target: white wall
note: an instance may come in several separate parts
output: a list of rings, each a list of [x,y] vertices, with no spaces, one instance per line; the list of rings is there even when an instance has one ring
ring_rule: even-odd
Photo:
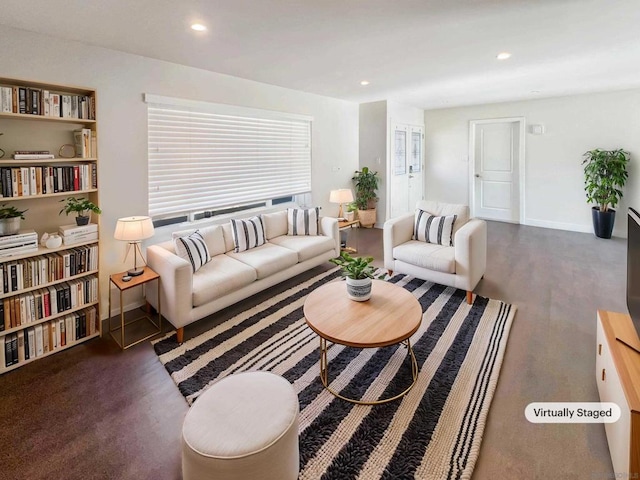
[[[122,260],[125,246],[111,238],[118,217],[147,214],[147,110],[142,93],[149,93],[288,112],[313,116],[312,145],[312,173],[313,203],[323,207],[323,214],[337,214],[337,206],[328,202],[330,189],[350,186],[352,173],[358,166],[358,104],[291,90],[179,65],[57,39],[20,30],[4,27],[0,32],[0,61],[3,76],[44,82],[84,86],[97,89],[98,95],[99,174],[101,217],[101,277],[102,315],[106,316],[108,275],[125,269]],[[67,223],[68,219],[61,217],[61,223]]]
[[[527,126],[534,124],[544,124],[544,135],[533,135],[527,132],[525,136],[525,218],[522,223],[545,227],[588,232],[592,232],[591,213],[585,197],[582,155],[593,148],[610,149],[623,148],[631,153],[632,158],[629,168],[629,180],[624,190],[626,195],[618,206],[619,213],[613,235],[626,236],[626,208],[630,206],[640,208],[640,90],[632,90],[458,108],[425,111],[425,135],[426,180],[425,199],[469,204],[469,121],[474,120],[511,117],[525,117]]]

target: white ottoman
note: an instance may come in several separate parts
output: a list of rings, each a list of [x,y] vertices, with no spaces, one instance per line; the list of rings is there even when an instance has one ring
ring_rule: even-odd
[[[299,403],[296,393],[287,380],[275,374],[260,371],[235,374],[220,380],[199,396],[186,415],[183,426],[182,457],[183,480],[253,480],[294,480],[298,478],[299,468],[298,424]]]

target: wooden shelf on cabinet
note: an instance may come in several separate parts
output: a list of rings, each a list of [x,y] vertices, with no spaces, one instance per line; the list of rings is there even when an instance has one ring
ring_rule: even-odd
[[[60,95],[61,107],[64,100],[63,96],[69,96],[73,113],[77,102],[79,115],[90,116],[95,118],[75,118],[7,112],[0,112],[0,121],[4,130],[13,132],[2,145],[7,152],[23,149],[50,151],[57,156],[61,144],[74,143],[74,131],[83,128],[89,129],[97,135],[97,94],[95,89],[75,86],[55,84],[29,80],[1,77],[0,86],[13,88],[32,90],[32,99],[42,101],[37,110],[42,114],[46,108],[45,99],[54,97],[46,97],[41,93],[45,91],[55,95]],[[46,201],[52,197],[59,197],[88,195],[92,202],[98,204],[98,188],[23,196],[0,197],[0,203],[28,201],[29,215],[23,223],[23,228],[36,230],[40,236],[45,231],[57,230],[60,223],[56,215],[47,216],[50,210],[57,212],[53,201]],[[55,321],[86,309],[95,309],[96,332],[38,356],[7,367],[5,363],[0,362],[0,374],[10,371],[93,338],[102,336],[99,302],[100,294],[98,285],[97,297],[93,302],[54,314],[34,322],[12,327],[0,332],[0,348],[5,349],[6,335],[22,337],[21,332],[27,333],[27,329],[42,324],[47,326],[48,322]],[[97,164],[99,153],[89,150],[93,156],[85,158],[24,159],[0,158],[0,167],[40,166]],[[91,245],[98,245],[99,241],[95,240],[49,249],[40,246],[37,251],[11,256],[0,257],[0,264],[9,264],[16,261],[41,256],[49,256],[53,254]],[[0,302],[16,299],[21,295],[58,285],[68,282],[94,277],[99,278],[99,270],[95,269],[74,276],[0,295]],[[13,110],[20,109],[21,105],[12,105]],[[7,141],[12,139],[14,143],[7,146]]]

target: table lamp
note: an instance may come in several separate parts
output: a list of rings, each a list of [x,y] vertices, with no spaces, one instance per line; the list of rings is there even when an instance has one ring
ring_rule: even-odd
[[[125,261],[132,246],[134,250],[134,267],[126,273],[131,276],[136,276],[140,275],[144,272],[144,268],[137,265],[137,257],[139,252],[143,263],[147,265],[140,249],[140,242],[145,239],[152,237],[154,233],[154,228],[151,218],[147,216],[133,216],[118,219],[115,230],[114,236],[115,240],[129,241],[125,255]]]
[[[350,203],[354,201],[353,193],[352,193],[351,189],[339,189],[337,190],[332,190],[330,193],[330,203],[339,203],[339,218],[343,218],[343,214],[342,205],[344,203]]]

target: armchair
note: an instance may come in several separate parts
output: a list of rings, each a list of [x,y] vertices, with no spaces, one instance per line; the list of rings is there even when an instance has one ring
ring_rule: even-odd
[[[391,276],[394,271],[437,283],[465,290],[467,294],[467,303],[472,304],[472,291],[485,273],[486,265],[487,235],[486,224],[484,220],[469,218],[469,206],[442,203],[430,201],[420,201],[415,207],[437,216],[457,215],[452,230],[453,247],[414,239],[414,212],[386,221],[383,228],[384,266]]]

